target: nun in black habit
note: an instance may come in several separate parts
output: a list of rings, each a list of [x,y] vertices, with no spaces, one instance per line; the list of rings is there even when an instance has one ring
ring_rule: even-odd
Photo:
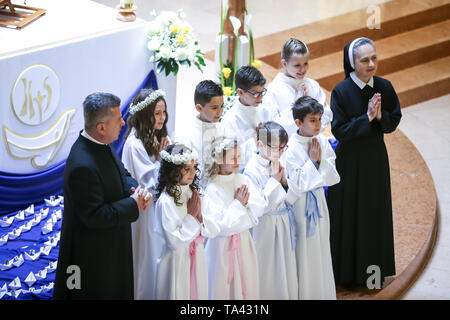
[[[383,283],[384,278],[395,274],[393,227],[389,161],[384,141],[384,134],[393,132],[399,124],[401,117],[400,103],[392,85],[388,80],[375,76],[378,64],[375,47],[372,41],[366,38],[358,38],[347,44],[344,49],[344,59],[345,79],[333,89],[331,97],[331,108],[333,113],[332,132],[339,142],[336,151],[336,167],[341,179],[340,183],[329,188],[328,193],[328,204],[330,215],[330,236],[333,267],[336,284],[352,289],[366,285],[370,276],[372,282],[374,271],[379,267],[379,284]]]

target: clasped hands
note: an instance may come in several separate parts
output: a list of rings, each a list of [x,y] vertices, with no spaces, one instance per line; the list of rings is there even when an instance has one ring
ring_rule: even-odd
[[[381,108],[381,94],[379,93],[375,93],[373,97],[369,100],[368,105],[367,115],[369,119],[369,123],[370,122],[375,118],[380,121],[382,117]]]
[[[152,197],[151,193],[145,188],[143,188],[140,184],[137,188],[131,187],[130,192],[131,190],[131,194],[130,197],[132,197],[136,202],[138,206],[139,210],[146,210],[148,207],[151,201]]]

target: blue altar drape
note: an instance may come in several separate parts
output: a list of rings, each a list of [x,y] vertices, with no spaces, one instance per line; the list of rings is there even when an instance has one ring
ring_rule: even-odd
[[[62,194],[63,175],[65,164],[65,159],[59,163],[51,167],[38,171],[30,173],[16,173],[0,171],[0,216],[10,212],[16,211],[27,207],[31,204],[39,204],[44,202],[44,198],[50,195],[55,195]],[[141,84],[126,101],[122,102],[121,110],[125,123],[128,117],[128,110],[131,101],[140,89],[147,88],[158,89],[156,78],[153,69],[147,76]],[[124,136],[128,127],[125,125],[122,129],[118,140],[112,144],[119,154],[121,155],[124,143]]]

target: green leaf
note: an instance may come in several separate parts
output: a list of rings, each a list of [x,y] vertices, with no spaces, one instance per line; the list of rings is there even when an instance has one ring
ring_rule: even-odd
[[[203,66],[207,66],[206,65],[203,58],[201,57],[196,57],[198,58],[198,62]]]

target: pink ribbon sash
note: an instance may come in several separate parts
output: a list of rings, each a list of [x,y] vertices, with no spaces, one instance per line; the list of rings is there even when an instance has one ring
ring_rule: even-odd
[[[190,244],[189,248],[190,262],[190,299],[193,300],[198,300],[197,278],[196,265],[196,246],[199,244],[203,245],[205,238],[199,234]]]
[[[228,284],[232,281],[234,277],[234,261],[236,254],[237,256],[241,282],[242,294],[244,301],[246,298],[246,289],[243,270],[242,253],[241,243],[239,234],[235,234],[230,237],[228,251],[229,262],[228,275]]]

